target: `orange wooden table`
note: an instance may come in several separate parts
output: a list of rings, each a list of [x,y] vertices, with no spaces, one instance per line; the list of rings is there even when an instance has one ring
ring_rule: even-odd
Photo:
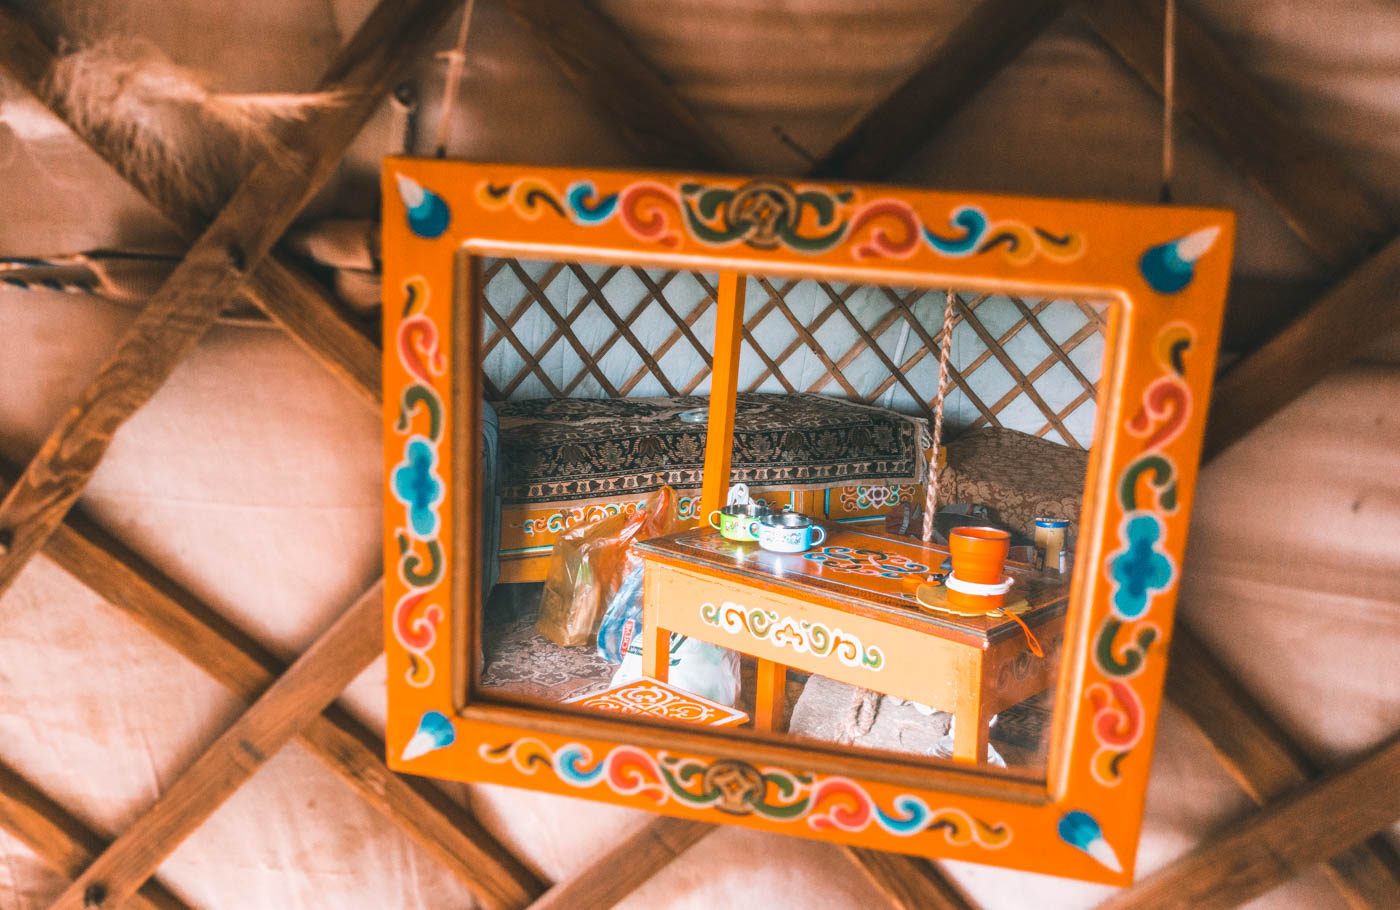
[[[1068,581],[1019,564],[1007,564],[1015,583],[1007,601],[1028,603],[1018,614],[1041,642],[1046,656],[1035,658],[1020,627],[1009,617],[964,617],[921,609],[914,594],[920,581],[943,564],[947,550],[880,534],[829,526],[826,542],[800,555],[766,552],[755,543],[730,542],[711,529],[689,531],[635,544],[645,560],[643,674],[665,681],[670,633],[677,632],[754,656],[759,660],[754,725],[758,730],[774,730],[782,717],[786,668],[792,667],[950,712],[955,716],[954,759],[969,762],[985,761],[989,721],[994,714],[1050,687],[1061,650],[1068,592]]]

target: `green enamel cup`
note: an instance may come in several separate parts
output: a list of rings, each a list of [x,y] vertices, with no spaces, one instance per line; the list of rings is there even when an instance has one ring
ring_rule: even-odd
[[[751,524],[770,513],[767,504],[760,500],[744,503],[732,504],[710,513],[708,520],[711,527],[717,529],[723,537],[735,541],[752,542],[758,539],[750,532]]]

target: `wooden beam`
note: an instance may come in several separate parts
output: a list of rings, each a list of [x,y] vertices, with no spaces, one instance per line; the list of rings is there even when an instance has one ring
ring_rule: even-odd
[[[718,283],[713,364],[701,498],[698,514],[705,520],[715,510],[726,505],[730,481],[738,378],[744,320],[747,277],[731,270],[719,272]]]
[[[1287,324],[1299,316],[1314,302],[1324,294],[1331,280],[1303,280],[1264,276],[1250,276],[1232,275],[1224,318],[1221,344],[1223,352],[1247,352],[1258,348]]]
[[[52,868],[68,879],[76,878],[106,846],[104,840],[86,827],[12,769],[0,763],[0,825],[24,844]],[[146,882],[126,905],[133,910],[189,910],[188,906],[153,879]]]
[[[1327,860],[1394,822],[1400,814],[1400,736],[1339,772],[1313,782],[1261,810],[1219,836],[1207,840],[1189,853],[1102,903],[1099,910],[1151,910],[1173,908],[1204,910],[1232,908],[1260,895],[1313,864]]]
[[[1388,214],[1366,189],[1300,122],[1299,118],[1271,100],[1224,46],[1211,37],[1187,9],[1177,10],[1175,105],[1213,140],[1223,155],[1255,185],[1278,209],[1295,233],[1327,263],[1337,269],[1348,269],[1391,236],[1394,227]],[[1155,91],[1162,93],[1164,0],[1085,0],[1079,7],[1081,15],[1117,55]]]
[[[581,95],[608,118],[621,137],[648,166],[700,170],[737,170],[732,154],[689,109],[613,23],[583,0],[505,0],[506,7],[540,41],[558,68],[573,83]]]
[[[970,898],[932,862],[919,858],[863,848],[846,846],[841,848],[852,862],[888,900],[890,906],[899,910],[978,910],[979,905]]]
[[[285,669],[276,658],[217,613],[75,511],[46,543],[44,554],[100,596],[246,701],[257,699]],[[300,730],[301,742],[376,810],[395,823],[466,886],[489,903],[494,893],[504,906],[519,907],[544,890],[545,884],[496,841],[467,811],[430,784],[392,773],[383,762],[384,745],[372,732],[334,706]],[[13,477],[14,471],[0,462],[0,482]]]
[[[660,869],[715,830],[711,824],[664,816],[645,822],[639,829],[574,877],[555,886],[530,905],[529,910],[573,910],[577,908],[600,910],[614,906],[653,876]]]
[[[1263,805],[1303,785],[1318,773],[1318,766],[1289,737],[1246,690],[1240,686],[1185,623],[1178,621],[1173,636],[1166,685],[1167,697],[1182,711],[1209,743],[1216,757],[1256,804]],[[1400,856],[1384,835],[1377,835],[1359,846],[1331,858],[1328,870],[1335,885],[1352,906],[1382,908],[1400,906]]]
[[[1068,0],[980,0],[916,70],[844,132],[831,149],[812,166],[809,175],[817,178],[875,180],[891,177],[907,159],[941,129],[980,90],[1064,12]]]
[[[334,375],[350,386],[368,404],[377,408],[380,400],[379,364],[380,356],[377,346],[357,331],[341,314],[321,286],[281,254],[275,254],[251,273],[242,295],[270,317]],[[0,66],[85,140],[61,105],[55,104],[45,89],[57,62],[54,39],[43,33],[23,12],[0,5]],[[164,215],[182,235],[193,241],[207,224],[201,210],[191,198],[183,201],[163,200],[145,192],[147,186],[127,159],[107,157],[108,152],[89,144],[95,153]]]
[[[348,684],[377,658],[382,649],[383,581],[375,583],[227,730],[124,832],[56,900],[50,910],[82,910],[93,907],[117,908],[152,875],[168,855],[341,693]]]
[[[1400,238],[1394,239],[1329,290],[1325,296],[1264,345],[1238,362],[1217,382],[1211,405],[1203,459],[1218,455],[1333,370],[1349,361],[1369,342],[1400,325]]]
[[[347,101],[313,118],[304,131],[303,147],[283,147],[257,164],[223,209],[123,335],[115,352],[50,434],[20,480],[0,504],[0,526],[5,552],[0,558],[1,595],[61,521],[95,471],[116,430],[153,395],[178,364],[192,351],[227,302],[239,292],[250,272],[260,264],[302,207],[326,182],[348,146],[398,74],[428,44],[455,4],[450,0],[414,0],[406,4],[382,0],[329,69],[323,86],[343,94]]]

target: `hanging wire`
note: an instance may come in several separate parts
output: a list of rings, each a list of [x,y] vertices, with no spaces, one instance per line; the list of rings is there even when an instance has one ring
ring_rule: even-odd
[[[1166,203],[1172,202],[1172,183],[1174,171],[1174,118],[1176,11],[1176,0],[1165,0],[1163,64],[1162,181],[1159,201]]]
[[[454,113],[462,74],[466,61],[465,50],[476,0],[468,0],[460,23],[456,41],[452,49],[439,53],[436,57],[447,61],[447,65],[442,106],[434,141],[434,155],[439,158],[445,157],[447,140],[451,119]]]

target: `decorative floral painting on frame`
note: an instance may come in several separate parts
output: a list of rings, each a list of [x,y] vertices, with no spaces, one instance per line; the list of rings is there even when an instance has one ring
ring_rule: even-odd
[[[389,689],[388,760],[401,773],[530,788],[707,821],[1119,884],[1131,880],[1231,258],[1234,216],[1222,210],[1127,205],[763,178],[567,169],[396,158],[384,162],[384,379],[386,620]],[[474,612],[481,609],[476,563],[480,317],[473,304],[479,258],[486,254],[651,265],[734,273],[825,277],[884,284],[1101,295],[1112,300],[1105,371],[1089,468],[1068,614],[1052,645],[1063,666],[1056,682],[1053,745],[1044,774],[1032,781],[948,763],[929,765],[808,747],[743,730],[683,724],[619,710],[615,697],[596,715],[491,701],[473,687]],[[762,646],[884,679],[898,674],[898,642],[871,635],[871,628],[733,597],[695,604],[693,622],[719,636],[763,638]],[[835,539],[808,552],[803,561],[848,584],[904,585],[938,570],[937,564],[889,548],[859,547]],[[852,485],[846,495],[892,507],[922,496],[919,488]],[[1015,659],[998,664],[1007,679],[1017,678]]]

